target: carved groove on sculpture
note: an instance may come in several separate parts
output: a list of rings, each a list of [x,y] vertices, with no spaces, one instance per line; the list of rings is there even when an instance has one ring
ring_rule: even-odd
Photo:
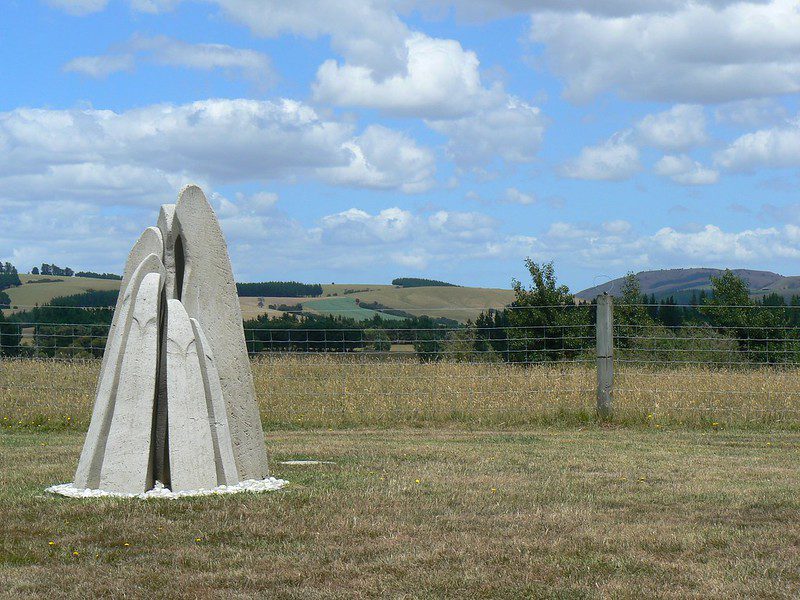
[[[264,479],[268,474],[266,451],[245,342],[241,313],[225,241],[213,210],[198,186],[188,186],[181,192],[175,205],[162,205],[157,227],[146,228],[129,255],[103,358],[92,418],[75,476],[75,487],[127,494],[144,493],[160,481],[175,492],[229,486],[249,479]]]

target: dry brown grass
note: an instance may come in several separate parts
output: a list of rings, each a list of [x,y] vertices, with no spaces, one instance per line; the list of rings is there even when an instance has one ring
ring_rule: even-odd
[[[283,492],[174,501],[74,500],[47,496],[43,487],[72,477],[83,437],[79,432],[12,431],[0,434],[0,598],[43,598],[462,598],[797,598],[800,576],[800,434],[733,431],[666,431],[588,426],[498,433],[447,430],[271,432],[267,437],[275,474],[292,482]],[[335,465],[289,467],[279,461],[302,458],[333,460]]]
[[[382,362],[328,354],[303,356],[269,355],[253,360],[253,370],[263,421],[267,428],[443,426],[504,428],[553,423],[571,424],[591,422],[594,418],[595,370],[590,364],[553,364],[522,366],[500,364],[440,363],[421,364],[410,358]],[[646,424],[654,428],[679,424],[715,428],[753,426],[783,429],[800,429],[800,370],[710,368],[694,366],[660,369],[623,365],[616,378],[615,419],[620,424]],[[63,362],[24,360],[0,362],[0,416],[6,428],[34,428],[87,427],[99,361]]]

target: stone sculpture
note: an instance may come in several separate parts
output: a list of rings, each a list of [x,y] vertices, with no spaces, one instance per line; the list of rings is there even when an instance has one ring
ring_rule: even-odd
[[[268,475],[266,451],[245,342],[241,313],[226,244],[215,215],[199,186],[188,186],[181,192],[175,205],[162,205],[157,226],[146,229],[129,254],[103,358],[92,418],[75,477],[74,487],[135,495],[153,488],[157,480],[175,492],[234,485],[244,480],[263,479]]]

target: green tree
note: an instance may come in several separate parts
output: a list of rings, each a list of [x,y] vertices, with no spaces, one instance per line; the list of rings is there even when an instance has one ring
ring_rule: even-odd
[[[751,324],[753,312],[748,309],[754,305],[749,296],[749,289],[747,283],[728,269],[719,277],[711,277],[712,292],[710,297],[705,297],[702,312],[706,315],[713,326],[720,328],[746,328]]]
[[[558,283],[553,262],[539,264],[527,257],[525,264],[531,279],[531,286],[526,288],[519,280],[513,279],[515,299],[508,309],[508,324],[507,335],[509,350],[503,357],[511,362],[529,363],[550,360],[571,359],[591,345],[587,339],[592,313],[589,307],[577,305],[567,286]]]
[[[0,310],[0,356],[12,357],[20,355],[21,351],[21,328],[15,323],[8,322]]]
[[[647,296],[642,294],[639,280],[635,273],[629,272],[624,279],[620,296],[617,300],[614,312],[614,320],[618,335],[617,344],[622,347],[628,347],[634,342],[636,338],[641,336],[645,328],[653,327],[654,322],[647,310]]]
[[[740,362],[748,362],[760,364],[770,364],[796,361],[800,346],[796,330],[791,327],[790,309],[786,308],[785,300],[781,296],[771,295],[766,297],[760,302],[753,301],[750,297],[747,283],[727,269],[720,277],[712,277],[712,293],[701,310],[707,317],[710,324],[724,334],[737,340],[739,346]]]
[[[376,353],[386,353],[390,352],[392,343],[389,335],[384,329],[365,329],[362,335],[364,343],[363,348],[365,352],[373,354]]]

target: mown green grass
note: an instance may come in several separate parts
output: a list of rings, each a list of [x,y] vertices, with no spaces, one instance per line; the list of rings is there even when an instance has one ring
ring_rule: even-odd
[[[386,313],[360,307],[356,302],[354,297],[333,297],[329,298],[321,298],[303,301],[303,309],[319,314],[322,314],[353,319],[357,321],[362,321],[371,319],[378,316],[385,320],[396,321],[402,321],[404,317],[400,317]]]
[[[272,432],[267,436],[274,474],[292,482],[282,492],[174,501],[80,500],[52,497],[42,492],[45,486],[71,479],[83,438],[82,431],[0,433],[0,529],[0,596],[9,598],[136,597],[165,598],[369,598],[794,598],[800,586],[800,435],[794,433],[717,432],[644,430],[590,426],[478,432],[432,430]],[[280,461],[300,458],[325,459],[337,464],[299,467],[281,466]]]

